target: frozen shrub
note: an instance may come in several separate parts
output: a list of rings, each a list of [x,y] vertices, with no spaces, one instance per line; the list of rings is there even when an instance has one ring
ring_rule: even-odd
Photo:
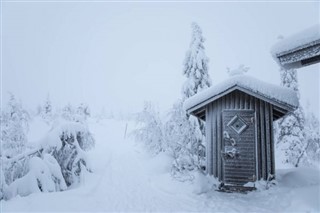
[[[79,123],[85,124],[87,119],[91,115],[90,110],[88,105],[84,103],[81,103],[78,107],[72,106],[74,105],[69,104],[62,108],[61,115],[62,118],[68,121],[81,122]]]
[[[79,182],[80,180],[80,176],[84,170],[90,170],[87,158],[85,152],[94,147],[94,140],[88,129],[82,124],[75,122],[60,121],[55,123],[54,126],[43,140],[40,148],[33,150],[29,150],[13,158],[2,161],[4,172],[1,173],[3,182],[2,182],[0,194],[4,199],[9,199],[17,195],[26,196],[32,193],[41,192],[46,192],[61,191],[65,190],[70,186]],[[18,175],[15,175],[15,171],[19,171]]]
[[[277,144],[277,149],[281,150],[284,156],[285,156],[284,163],[292,164],[296,167],[298,167],[300,163],[304,160],[305,151],[307,143],[305,139],[305,132],[304,128],[305,124],[304,112],[300,105],[299,108],[293,112],[282,118],[276,123],[277,133],[277,138],[276,136]],[[297,70],[287,70],[282,68],[280,71],[281,81],[281,85],[289,88],[296,92],[299,98],[299,92],[297,74]]]
[[[42,144],[45,153],[51,154],[56,160],[60,166],[64,179],[68,187],[73,184],[79,182],[80,175],[84,168],[90,170],[86,156],[85,151],[87,151],[94,147],[94,140],[91,134],[85,126],[79,123],[75,122],[64,122],[59,125],[51,130],[45,139]]]
[[[168,121],[166,122],[165,131],[165,139],[169,152],[173,158],[172,173],[176,176],[178,175],[175,173],[184,173],[198,168],[199,170],[204,164],[204,154],[203,150],[205,149],[201,142],[203,140],[203,136],[201,131],[199,125],[198,119],[193,116],[188,116],[182,107],[182,102],[180,101],[174,105],[171,112],[170,112]]]
[[[156,154],[165,150],[163,138],[163,128],[161,120],[159,114],[151,103],[145,103],[145,105],[143,111],[137,114],[136,121],[138,123],[138,127],[137,128],[133,133],[137,141],[139,141],[143,142],[146,147],[151,153]]]
[[[3,164],[2,163],[2,159],[0,162],[0,174],[1,172],[0,177],[0,200],[2,200],[4,196],[4,190],[6,190],[7,185],[5,181],[5,178],[4,173],[2,168]]]
[[[11,183],[8,187],[5,188],[4,193],[4,198],[9,199],[13,197],[18,195],[22,196],[26,196],[32,193],[41,192],[50,192],[67,189],[63,179],[60,179],[62,176],[60,171],[56,165],[54,167],[55,162],[49,156],[45,155],[45,161],[39,157],[33,157],[29,160],[28,165],[29,165],[28,170],[29,170],[27,174]],[[48,162],[48,158],[52,161],[54,162]]]

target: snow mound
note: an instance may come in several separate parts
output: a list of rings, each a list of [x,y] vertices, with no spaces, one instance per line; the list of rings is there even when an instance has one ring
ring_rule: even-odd
[[[279,170],[279,175],[278,180],[280,184],[286,187],[296,188],[301,187],[305,187],[317,185],[319,184],[320,177],[320,173],[318,170],[311,168],[298,168],[300,169],[295,169]]]
[[[289,37],[285,39],[280,41],[273,46],[271,50],[272,55],[275,57],[278,55],[282,55],[293,50],[296,50],[301,49],[308,45],[313,44],[320,43],[320,25],[316,25],[290,36]]]
[[[267,83],[249,76],[243,75],[236,75],[221,83],[197,94],[188,99],[184,103],[184,109],[187,110],[192,108],[212,98],[217,97],[221,94],[235,87],[238,87],[245,90],[252,92],[261,96],[281,103],[290,107],[295,108],[299,105],[297,94],[291,89],[280,86]]]

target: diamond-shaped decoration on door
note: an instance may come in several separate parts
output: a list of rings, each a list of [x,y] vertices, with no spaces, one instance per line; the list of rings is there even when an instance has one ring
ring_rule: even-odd
[[[228,122],[227,126],[228,126],[236,132],[236,133],[241,134],[248,126],[244,120],[238,115],[236,115]]]

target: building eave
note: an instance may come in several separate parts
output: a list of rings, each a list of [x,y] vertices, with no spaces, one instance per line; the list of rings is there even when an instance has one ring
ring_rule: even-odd
[[[293,106],[283,102],[269,98],[260,93],[256,92],[254,92],[248,89],[238,85],[234,85],[218,94],[211,97],[186,110],[188,114],[191,114],[200,117],[199,115],[203,115],[200,112],[204,111],[206,106],[207,105],[230,93],[237,90],[241,91],[247,94],[267,102],[271,104],[277,108],[280,113],[279,114],[280,118],[281,117],[287,113],[287,112],[295,110],[298,106]],[[204,118],[201,119],[205,120],[205,117]],[[204,117],[205,115],[205,113],[204,112]],[[277,119],[279,119],[278,118],[274,118]]]

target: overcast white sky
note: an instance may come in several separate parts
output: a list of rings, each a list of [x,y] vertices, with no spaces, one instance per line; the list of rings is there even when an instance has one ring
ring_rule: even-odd
[[[205,46],[207,55],[210,59],[209,72],[214,84],[222,81],[227,78],[226,67],[234,68],[241,64],[251,67],[248,75],[279,85],[279,67],[271,57],[270,50],[280,33],[285,37],[319,22],[319,2],[264,3],[260,2],[235,3],[230,2],[194,3],[148,3],[68,2],[5,2],[2,5],[2,90],[4,103],[9,91],[17,95],[26,107],[35,108],[37,104],[44,101],[48,93],[56,106],[61,104],[87,102],[93,110],[100,110],[103,105],[108,110],[136,111],[141,109],[144,101],[149,100],[159,105],[160,109],[168,109],[181,94],[181,87],[184,80],[182,73],[182,63],[190,42],[191,32],[190,24],[194,21],[200,25],[206,40]],[[309,101],[311,110],[319,115],[319,89],[320,73],[319,64],[298,70],[303,106]]]

